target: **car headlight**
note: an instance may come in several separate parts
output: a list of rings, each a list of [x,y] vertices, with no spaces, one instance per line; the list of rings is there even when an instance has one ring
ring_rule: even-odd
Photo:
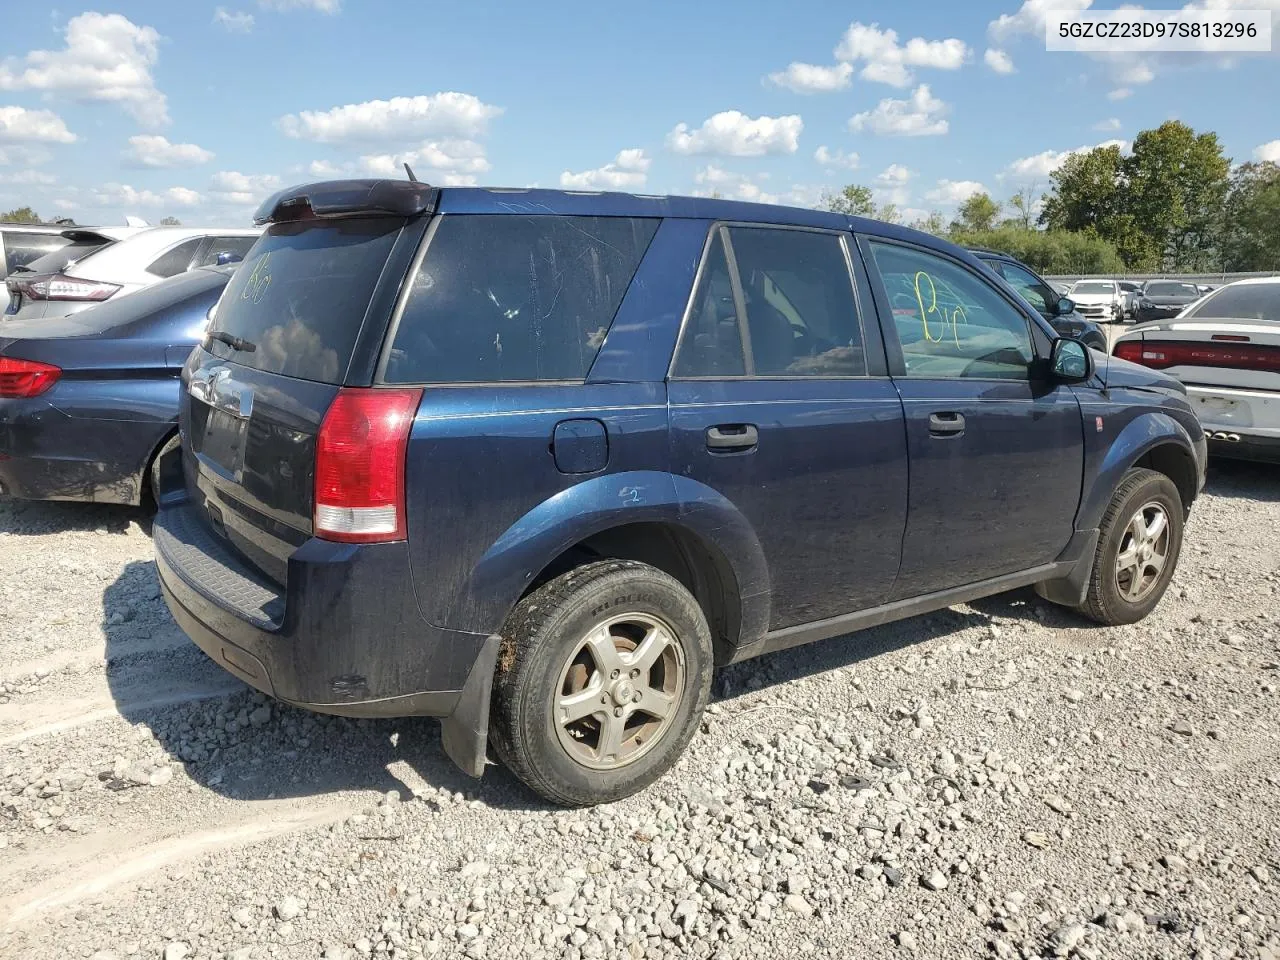
[[[1139,306],[1144,309],[1151,309],[1154,305],[1152,302],[1144,298],[1139,301]]]

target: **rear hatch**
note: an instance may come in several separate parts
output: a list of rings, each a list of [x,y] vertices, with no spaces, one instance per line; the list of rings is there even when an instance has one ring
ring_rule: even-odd
[[[181,410],[185,481],[192,506],[210,527],[276,583],[285,583],[289,555],[312,535],[316,443],[322,421],[342,386],[368,386],[401,284],[426,225],[426,218],[365,211],[339,211],[339,217],[315,216],[326,208],[318,193],[314,205],[273,198],[276,214],[305,216],[271,224],[240,266],[215,308],[202,347],[194,351],[184,370]]]

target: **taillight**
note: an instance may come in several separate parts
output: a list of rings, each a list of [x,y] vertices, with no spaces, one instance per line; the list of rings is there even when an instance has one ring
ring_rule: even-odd
[[[121,289],[120,285],[110,283],[73,278],[58,274],[41,280],[29,282],[19,282],[20,290],[30,299],[54,301],[105,301]]]
[[[1280,373],[1280,348],[1266,345],[1217,342],[1208,343],[1189,341],[1135,341],[1118,343],[1113,353],[1116,357],[1156,369],[1162,369],[1175,366],[1193,366],[1241,369]]]
[[[328,540],[365,543],[400,540],[406,537],[405,464],[408,441],[415,412],[422,397],[422,389],[342,388],[323,418],[316,445],[314,534]]]
[[[45,392],[55,384],[61,373],[61,369],[56,366],[39,362],[7,357],[0,357],[0,398],[17,399],[35,397]]]

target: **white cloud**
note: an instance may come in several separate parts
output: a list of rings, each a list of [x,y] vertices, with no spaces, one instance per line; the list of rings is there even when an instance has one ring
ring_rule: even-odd
[[[109,206],[131,208],[160,207],[190,207],[198,205],[204,200],[198,192],[182,187],[172,187],[160,192],[144,189],[139,190],[130,185],[117,183],[108,183],[91,191],[87,202],[92,206],[105,207]]]
[[[1254,149],[1253,155],[1256,160],[1263,162],[1267,162],[1280,163],[1280,138],[1263,144]]]
[[[71,143],[76,141],[77,137],[67,129],[64,121],[55,113],[45,110],[29,110],[16,106],[1,106],[0,111],[0,143],[38,142],[47,143]]]
[[[694,190],[694,196],[709,196],[713,194],[727,198],[764,203],[778,203],[780,198],[775,194],[764,191],[758,180],[767,179],[765,175],[759,175],[754,178],[725,170],[712,164],[695,173],[695,181],[700,187]]]
[[[1122,152],[1129,150],[1129,141],[1110,139],[1095,145],[1086,145],[1063,151],[1046,150],[1038,154],[1018,159],[1011,163],[1001,175],[1000,179],[1011,178],[1017,180],[1044,180],[1057,170],[1068,157],[1073,154],[1087,152],[1099,147],[1118,146]]]
[[[336,14],[341,8],[340,0],[258,0],[259,4],[263,9],[284,12],[296,9],[308,9],[327,14]]]
[[[1111,117],[1094,124],[1093,129],[1098,131],[1107,132],[1111,132],[1118,131],[1122,125],[1120,120],[1115,117]]]
[[[10,174],[0,174],[0,184],[15,185],[47,186],[57,183],[57,177],[46,172],[34,170],[23,170]]]
[[[819,164],[826,166],[839,167],[852,170],[858,168],[860,164],[859,155],[855,152],[846,153],[845,151],[838,149],[834,151],[830,150],[823,144],[815,150],[814,158]]]
[[[207,162],[215,157],[213,153],[193,143],[170,143],[165,137],[157,135],[136,135],[129,138],[130,147],[125,153],[125,158],[133,164],[147,167],[166,168],[199,165]]]
[[[215,9],[212,22],[223,27],[230,32],[248,33],[253,29],[255,18],[252,13],[237,11],[229,11],[224,7],[220,6]]]
[[[686,154],[739,156],[754,156],[795,153],[798,147],[798,139],[803,127],[802,117],[795,115],[752,118],[736,110],[729,110],[710,116],[699,128],[691,130],[686,123],[680,123],[668,134],[666,141],[668,148],[677,153]]]
[[[988,192],[985,186],[979,182],[966,180],[960,181],[954,181],[946,179],[939,179],[935,187],[924,194],[924,199],[928,202],[945,206],[957,206],[975,194]]]
[[[877,202],[890,203],[900,207],[907,203],[910,198],[909,184],[916,174],[903,164],[893,163],[876,176],[873,194]]]
[[[881,82],[900,87],[908,86],[914,78],[911,68],[918,67],[946,70],[958,70],[968,59],[971,52],[966,44],[955,38],[933,41],[915,37],[900,46],[897,33],[892,30],[880,30],[877,24],[866,25],[856,21],[851,23],[835,50],[835,56],[840,61],[863,64],[860,76],[868,81]]]
[[[71,19],[65,29],[66,48],[57,51],[35,50],[20,58],[10,58],[0,63],[0,90],[32,90],[83,102],[118,103],[144,125],[153,126],[169,122],[166,98],[156,87],[151,72],[158,58],[159,33],[151,27],[137,25],[122,15],[87,12]]]
[[[984,61],[989,68],[999,74],[1010,74],[1015,73],[1016,69],[1009,55],[1000,49],[988,48],[984,54]]]
[[[857,114],[848,123],[854,132],[869,132],[880,135],[893,136],[921,136],[944,135],[949,131],[949,123],[946,116],[950,108],[946,103],[932,96],[928,84],[921,84],[912,94],[909,100],[882,99],[874,110]]]
[[[1122,87],[1109,91],[1106,96],[1109,101],[1118,101],[1123,100],[1131,96],[1133,91],[1129,88]]]
[[[237,171],[219,171],[211,177],[209,195],[222,202],[237,205],[252,205],[260,202],[283,185],[278,176],[267,174],[247,175]]]
[[[347,167],[323,160],[312,161],[305,169],[307,173],[314,177],[328,179],[334,179],[342,177],[349,171]]]
[[[794,61],[785,70],[769,74],[767,80],[774,85],[786,88],[798,93],[810,93],[829,92],[849,88],[852,79],[853,67],[850,63],[844,62],[829,66],[816,65]]]
[[[613,161],[601,167],[576,173],[565,171],[560,175],[560,184],[563,188],[578,190],[630,190],[644,187],[651,161],[642,148],[633,148],[620,151]]]
[[[339,106],[326,111],[302,111],[282,117],[278,122],[279,128],[289,137],[328,143],[351,141],[373,141],[402,140],[431,135],[474,137],[484,132],[489,121],[502,113],[502,108],[487,104],[470,94],[453,92],[369,101]]]
[[[1015,14],[1004,14],[988,24],[988,35],[996,42],[1011,40],[1023,35],[1031,35],[1043,41],[1046,29],[1047,15],[1050,11],[1075,11],[1087,9],[1091,6],[1092,0],[1026,0]]]
[[[360,158],[360,165],[364,172],[375,176],[397,178],[404,176],[403,164],[408,163],[419,179],[440,185],[476,185],[476,175],[488,172],[490,168],[483,145],[474,141],[461,139],[424,142],[414,149],[397,153],[365,155]]]

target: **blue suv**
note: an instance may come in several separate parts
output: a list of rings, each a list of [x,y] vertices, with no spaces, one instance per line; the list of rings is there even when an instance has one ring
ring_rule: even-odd
[[[1094,356],[1077,341],[1059,338],[1014,290],[967,252],[922,232],[832,213],[710,199],[465,188],[376,180],[316,183],[279,192],[256,215],[267,228],[226,288],[182,374],[180,444],[157,464],[156,558],[166,601],[182,628],[217,662],[258,689],[289,703],[342,716],[441,716],[445,750],[469,774],[480,775],[489,749],[535,791],[564,805],[608,802],[644,788],[677,761],[709,699],[713,667],[1026,585],[1105,624],[1136,622],[1156,605],[1175,571],[1186,515],[1203,484],[1206,440],[1178,382],[1154,370]]]

